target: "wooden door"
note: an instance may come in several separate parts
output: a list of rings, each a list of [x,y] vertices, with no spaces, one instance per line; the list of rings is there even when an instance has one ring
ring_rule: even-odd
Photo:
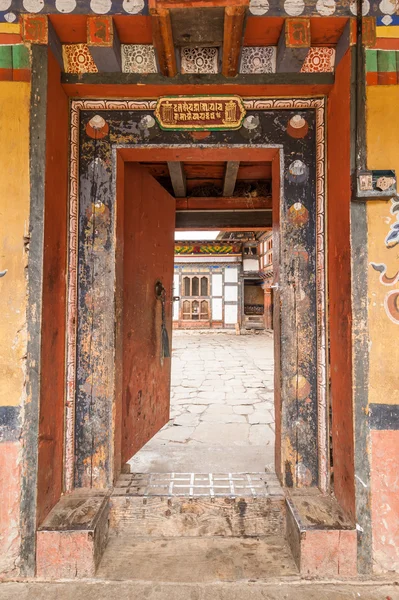
[[[155,289],[157,281],[161,281],[166,291],[165,322],[171,352],[172,320],[172,298],[174,255],[175,199],[142,167],[134,163],[125,163],[124,225],[123,310],[123,396],[122,423],[122,464],[128,460],[167,423],[169,418],[170,394],[171,358],[164,358],[162,350],[162,302],[157,298]]]

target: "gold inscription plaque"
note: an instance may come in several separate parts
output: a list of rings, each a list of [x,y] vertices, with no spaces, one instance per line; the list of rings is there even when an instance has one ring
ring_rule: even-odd
[[[211,97],[201,96],[197,97],[185,96],[167,97],[159,98],[155,112],[155,116],[161,128],[168,130],[234,130],[240,127],[245,116],[245,109],[241,98],[237,96],[223,96]]]

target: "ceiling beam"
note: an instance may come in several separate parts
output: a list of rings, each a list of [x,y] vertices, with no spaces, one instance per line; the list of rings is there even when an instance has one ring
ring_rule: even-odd
[[[260,197],[193,197],[176,199],[176,210],[238,210],[263,209],[272,210],[272,196],[267,196],[263,197],[259,196]]]
[[[170,13],[169,9],[155,7],[150,9],[153,38],[153,44],[157,54],[158,62],[161,74],[168,77],[175,77],[177,73],[177,67]]]
[[[234,191],[240,162],[238,161],[228,161],[226,164],[226,168],[224,176],[223,191],[223,196],[226,197],[233,196]]]
[[[311,39],[310,20],[305,18],[287,18],[284,22],[277,47],[276,70],[277,73],[299,73],[308,54],[311,44]]]
[[[246,6],[225,6],[224,23],[223,53],[222,64],[222,74],[226,77],[234,77],[238,74],[241,49],[244,35],[244,30],[246,10]]]
[[[198,230],[201,229],[218,229],[229,228],[237,230],[239,228],[247,230],[255,230],[268,228],[272,226],[272,210],[225,211],[176,211],[176,229]]]
[[[185,198],[187,194],[186,181],[186,176],[184,170],[183,163],[179,161],[168,161],[168,167],[170,176],[173,188],[176,198]]]
[[[99,72],[121,72],[121,48],[119,38],[111,16],[101,15],[103,16],[88,16],[87,21],[87,44],[96,66]]]

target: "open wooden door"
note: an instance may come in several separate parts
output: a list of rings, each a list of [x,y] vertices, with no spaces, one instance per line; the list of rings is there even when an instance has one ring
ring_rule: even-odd
[[[165,289],[165,323],[171,353],[172,319],[172,298],[174,255],[175,199],[142,167],[134,163],[125,163],[124,187],[125,193],[124,202],[123,333],[123,398],[122,421],[122,464],[127,461],[150,440],[169,419],[170,395],[171,358],[163,357],[162,342],[162,301],[156,297],[156,282],[160,281]]]

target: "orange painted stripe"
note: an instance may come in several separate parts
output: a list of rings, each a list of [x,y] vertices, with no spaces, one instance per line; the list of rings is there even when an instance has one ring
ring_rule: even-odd
[[[378,73],[378,84],[381,85],[393,85],[397,84],[397,73],[395,72],[380,72],[382,73]]]
[[[12,81],[13,79],[13,70],[11,69],[0,69],[0,81]]]
[[[14,33],[0,33],[0,45],[9,45],[18,44],[22,42],[22,38],[20,34]]]
[[[13,75],[12,77],[13,81],[28,82],[30,82],[31,78],[31,73],[29,69],[14,69],[13,71]]]
[[[369,85],[377,85],[378,83],[378,72],[367,72],[366,77],[366,84]]]
[[[399,39],[395,38],[377,38],[376,44],[375,47],[377,49],[395,50],[399,50]]]

